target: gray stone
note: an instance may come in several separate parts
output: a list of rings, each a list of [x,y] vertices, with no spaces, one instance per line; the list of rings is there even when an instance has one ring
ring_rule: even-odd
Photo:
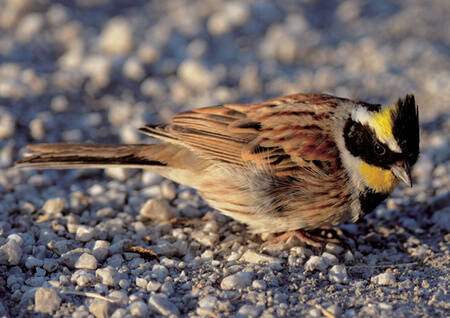
[[[89,311],[97,318],[105,318],[110,317],[111,307],[110,303],[104,300],[98,299],[94,299],[89,306]]]
[[[253,289],[262,290],[266,290],[267,286],[266,282],[263,280],[256,280],[252,282],[252,287]]]
[[[371,281],[379,285],[385,286],[390,285],[394,285],[396,282],[395,277],[391,271],[386,271],[388,272],[383,273],[371,278]]]
[[[117,271],[113,268],[109,266],[105,268],[96,269],[96,277],[100,278],[102,283],[108,286],[113,286],[117,285],[119,280]]]
[[[25,260],[25,268],[26,266],[29,270],[30,269],[38,267],[43,266],[44,262],[41,260],[33,256],[27,256]]]
[[[108,256],[110,244],[108,241],[101,240],[97,240],[95,243],[93,248],[92,249],[92,253],[98,261],[103,262],[106,258]]]
[[[146,317],[150,314],[149,313],[148,305],[141,301],[137,301],[132,303],[129,305],[129,310],[132,316],[135,317]]]
[[[432,221],[436,224],[436,226],[443,230],[447,231],[445,232],[450,232],[450,206],[435,212],[434,213],[432,217]]]
[[[87,253],[82,253],[84,254],[81,254],[77,261],[75,263],[74,267],[78,269],[88,269],[93,270],[97,269],[97,262],[96,258],[92,255]]]
[[[238,273],[228,276],[223,279],[221,283],[221,288],[227,290],[231,290],[240,289],[248,287],[251,283],[253,278],[253,273],[249,272],[238,272]]]
[[[162,294],[155,294],[150,297],[149,302],[150,305],[153,310],[162,315],[174,315],[178,316],[180,314],[178,308],[168,299],[166,295]]]
[[[348,277],[347,272],[345,266],[341,265],[334,265],[329,271],[328,275],[331,282],[335,282],[337,283],[344,284],[348,282]]]
[[[83,242],[87,242],[91,240],[95,235],[95,228],[87,226],[79,225],[76,231],[76,239]]]
[[[272,263],[281,262],[280,259],[270,256],[255,252],[255,251],[249,249],[241,256],[240,261],[242,261],[256,264],[265,263]]]
[[[95,276],[91,273],[85,270],[78,270],[73,273],[71,277],[71,281],[79,286],[84,287],[93,285],[95,281]]]
[[[79,259],[82,254],[86,253],[90,253],[90,250],[86,248],[78,248],[71,250],[61,255],[61,258],[62,262],[70,268],[75,268],[75,265]]]
[[[58,198],[54,198],[47,200],[42,208],[45,214],[59,214],[63,211],[66,206],[66,202],[63,198],[57,197]]]
[[[144,220],[150,220],[162,222],[163,221],[168,221],[174,217],[174,213],[169,203],[166,199],[150,199],[141,207],[140,212],[140,217]]]
[[[157,281],[163,282],[167,276],[168,276],[169,272],[166,267],[163,266],[159,264],[155,264],[152,268],[152,276],[156,277],[159,280]]]
[[[35,297],[35,311],[42,313],[51,314],[59,308],[61,303],[61,299],[57,292],[54,289],[41,287],[36,290]]]
[[[311,256],[307,262],[305,264],[305,271],[313,271],[317,270],[323,272],[325,272],[328,266],[328,263],[326,259],[322,257],[316,256]]]
[[[23,254],[21,246],[15,241],[17,240],[8,240],[5,244],[0,247],[0,264],[7,265],[15,265],[19,264]]]
[[[127,20],[121,17],[116,17],[109,20],[106,25],[103,29],[100,36],[100,46],[104,52],[112,54],[126,54],[132,49],[133,45],[133,37],[131,28]]]
[[[262,310],[262,308],[252,305],[248,304],[244,304],[244,305],[240,307],[237,313],[236,317],[243,317],[241,318],[248,317],[259,317],[260,314]]]

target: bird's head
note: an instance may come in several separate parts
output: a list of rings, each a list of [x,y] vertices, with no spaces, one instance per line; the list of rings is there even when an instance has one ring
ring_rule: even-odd
[[[389,106],[383,107],[379,105],[363,104],[356,106],[352,111],[344,129],[344,137],[347,150],[355,157],[359,159],[357,168],[365,180],[366,184],[376,192],[391,192],[400,181],[412,187],[411,168],[416,162],[419,154],[419,130],[418,109],[413,95],[408,95]]]

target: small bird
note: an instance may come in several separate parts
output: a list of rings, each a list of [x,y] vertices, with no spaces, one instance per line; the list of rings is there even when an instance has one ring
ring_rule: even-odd
[[[285,233],[273,239],[274,243],[295,236],[310,245],[319,246],[327,239],[313,235],[308,231],[333,226],[349,220],[354,222],[377,206],[402,182],[412,187],[410,170],[419,156],[419,129],[418,108],[411,94],[391,105],[385,106],[323,94],[293,94],[253,104],[228,104],[196,109],[175,115],[169,124],[149,125],[142,127],[140,131],[158,140],[156,144],[121,145],[101,144],[36,144],[27,146],[33,153],[16,162],[17,166],[44,169],[99,168],[115,166],[147,169],[176,182],[196,189],[210,205],[222,213],[245,224],[255,233]]]

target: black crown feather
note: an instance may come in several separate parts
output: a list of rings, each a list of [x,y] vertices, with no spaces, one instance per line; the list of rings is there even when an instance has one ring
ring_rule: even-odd
[[[407,155],[407,160],[411,167],[416,162],[419,154],[419,123],[418,108],[415,102],[414,95],[406,95],[406,97],[397,101],[397,106],[392,113],[393,125],[393,134],[401,149],[403,154]]]

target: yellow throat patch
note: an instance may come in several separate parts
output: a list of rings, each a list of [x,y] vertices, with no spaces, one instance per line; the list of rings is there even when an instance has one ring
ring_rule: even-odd
[[[392,192],[399,183],[398,179],[396,178],[390,170],[383,169],[366,163],[365,162],[361,162],[359,169],[364,178],[367,182],[369,186],[377,192],[388,193]]]

